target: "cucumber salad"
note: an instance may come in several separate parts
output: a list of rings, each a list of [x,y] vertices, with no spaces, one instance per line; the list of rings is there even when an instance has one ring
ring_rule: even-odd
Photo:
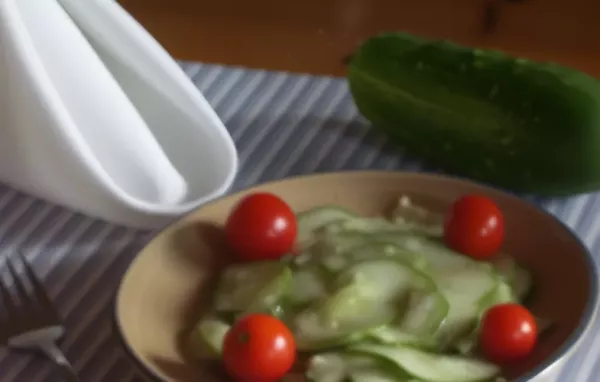
[[[296,215],[285,202],[273,194],[255,193],[245,197],[234,208],[223,229],[237,259],[221,274],[210,314],[204,316],[190,334],[190,344],[197,355],[222,361],[227,372],[236,380],[247,382],[274,382],[284,379],[290,373],[304,373],[306,380],[316,382],[460,382],[501,380],[501,366],[528,355],[534,349],[541,326],[523,304],[532,286],[530,274],[501,249],[504,236],[504,223],[500,211],[493,201],[481,195],[466,195],[458,199],[444,216],[414,204],[408,196],[400,196],[396,208],[387,216],[363,217],[337,206],[321,206]]]

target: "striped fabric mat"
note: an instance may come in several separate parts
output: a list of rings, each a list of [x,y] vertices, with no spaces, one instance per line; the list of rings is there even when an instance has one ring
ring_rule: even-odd
[[[258,183],[298,174],[346,169],[418,169],[418,164],[402,158],[388,143],[385,138],[374,131],[358,116],[344,80],[193,64],[183,64],[184,69],[211,103],[228,127],[238,146],[241,168],[234,190]],[[120,349],[111,332],[111,300],[121,277],[138,249],[151,237],[151,233],[106,224],[24,195],[9,188],[0,186],[0,250],[8,252],[19,247],[32,262],[66,320],[67,334],[62,346],[83,382],[110,382],[144,380]],[[541,204],[575,230],[600,259],[599,244],[600,220],[595,219],[600,211],[600,197],[594,194],[563,200],[546,201]],[[0,351],[0,382],[51,382],[60,380],[48,363],[37,357]],[[559,381],[582,382],[598,381],[600,373],[600,337],[597,324],[585,340],[578,353],[563,370]]]

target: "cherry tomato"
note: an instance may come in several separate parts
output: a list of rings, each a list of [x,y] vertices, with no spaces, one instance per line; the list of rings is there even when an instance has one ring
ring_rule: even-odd
[[[485,259],[491,257],[499,251],[504,239],[504,221],[501,212],[492,200],[486,197],[478,195],[467,195],[460,198],[455,201],[445,219],[444,234],[444,239],[447,246],[452,249],[477,259]]]
[[[297,236],[297,224],[295,215],[291,208],[278,196],[268,193],[255,193],[245,197],[236,205],[226,221],[225,230],[227,241],[236,252],[239,258],[244,261],[276,259],[292,251]]]
[[[537,341],[537,325],[534,317],[526,308],[518,304],[510,303],[497,305],[489,309],[484,315],[481,326],[480,339],[480,347],[486,357],[492,361],[500,364],[516,360],[526,356],[531,353],[535,346]]]
[[[223,345],[223,362],[228,373],[238,381],[247,382],[274,382],[279,380],[289,372],[296,360],[296,347],[293,335],[284,323],[272,316],[265,314],[253,314],[240,319],[226,334]]]

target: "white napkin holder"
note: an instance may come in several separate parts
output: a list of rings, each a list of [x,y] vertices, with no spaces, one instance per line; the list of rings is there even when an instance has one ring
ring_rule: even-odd
[[[171,57],[136,21],[115,2],[108,0],[1,0],[0,5],[0,122],[0,181],[38,197],[108,221],[140,228],[156,228],[204,203],[225,193],[230,187],[237,173],[238,159],[233,141],[217,115],[203,96]]]

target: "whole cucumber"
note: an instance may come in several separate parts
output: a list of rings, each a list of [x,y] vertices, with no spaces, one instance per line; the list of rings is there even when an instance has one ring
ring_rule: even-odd
[[[534,193],[543,196],[569,195],[600,189],[600,81],[581,72],[551,63],[541,63],[511,57],[497,51],[473,49],[442,41],[427,41],[401,32],[374,37],[363,43],[350,62],[348,76],[350,90],[359,111],[376,126],[382,129],[410,155],[414,155],[443,170],[518,192]]]

